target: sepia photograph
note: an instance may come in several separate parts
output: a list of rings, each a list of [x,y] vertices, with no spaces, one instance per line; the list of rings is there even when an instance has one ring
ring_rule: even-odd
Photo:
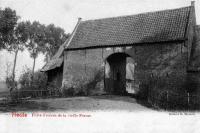
[[[108,132],[123,133],[140,132],[144,133],[155,132],[173,133],[184,132],[199,133],[200,115],[200,1],[184,0],[0,0],[0,120],[2,133],[18,133],[27,132],[32,133],[59,132],[65,133],[86,132],[97,133]]]

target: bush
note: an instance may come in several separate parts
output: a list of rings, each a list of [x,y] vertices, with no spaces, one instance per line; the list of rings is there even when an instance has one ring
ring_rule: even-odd
[[[47,86],[47,90],[48,90],[51,96],[61,96],[62,94],[60,88],[58,88],[55,81],[51,82],[49,82]]]
[[[67,89],[63,89],[63,92],[62,92],[64,96],[67,96],[65,97],[70,96],[74,96],[75,94],[75,89],[73,88],[69,88]]]
[[[63,96],[84,96],[88,95],[88,91],[87,89],[85,80],[78,79],[76,78],[72,78],[74,79],[69,82],[71,83],[65,84],[66,85],[62,88],[62,92]]]
[[[13,77],[11,76],[7,76],[6,79],[6,86],[11,90],[9,91],[15,90],[15,89],[17,86],[17,82],[15,80],[13,83]]]
[[[177,74],[172,73],[171,75],[163,76],[148,76],[147,80],[143,80],[140,85],[140,89],[138,95],[138,97],[148,101],[151,105],[157,108],[172,109],[182,109],[186,107],[187,105],[187,98],[184,97],[187,96],[187,85],[186,87],[187,82],[185,73],[175,73]]]
[[[100,87],[99,83],[103,80],[103,74],[102,70],[94,70],[94,77],[90,79],[86,78],[88,77],[82,78],[78,77],[68,76],[70,78],[66,78],[69,80],[67,81],[66,81],[65,85],[62,89],[62,92],[64,96],[83,96],[94,95],[96,91],[97,92],[98,88],[100,91]]]
[[[19,82],[21,86],[22,91],[23,90],[42,90],[47,89],[47,76],[43,73],[39,71],[38,71],[34,73],[34,77],[32,81],[32,73],[30,69],[26,69],[28,70],[25,70],[22,74],[19,79]]]

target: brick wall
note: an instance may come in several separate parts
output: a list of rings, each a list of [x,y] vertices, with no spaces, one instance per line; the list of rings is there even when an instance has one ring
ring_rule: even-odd
[[[172,88],[181,89],[185,81],[187,73],[186,71],[187,65],[187,60],[188,58],[187,53],[187,49],[182,42],[182,44],[173,43],[175,44],[156,44],[135,46],[129,47],[125,47],[120,49],[116,48],[103,48],[82,50],[70,51],[65,51],[63,79],[63,84],[64,88],[76,88],[77,90],[81,88],[89,89],[89,91],[93,91],[93,93],[104,90],[104,67],[105,63],[104,62],[108,56],[114,53],[119,52],[123,52],[127,54],[132,57],[133,61],[137,63],[137,65],[135,68],[135,77],[138,83],[142,84],[143,82],[147,82],[151,76],[162,79],[169,85],[164,87]],[[184,82],[176,82],[181,79]],[[173,79],[178,78],[175,80]]]

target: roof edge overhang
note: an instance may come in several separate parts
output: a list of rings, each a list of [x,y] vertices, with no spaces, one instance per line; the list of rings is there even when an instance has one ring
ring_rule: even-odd
[[[44,70],[45,69],[41,69],[40,72],[49,72],[50,71],[61,67],[63,63],[59,66],[57,66],[53,68]]]
[[[70,44],[74,36],[75,35],[79,25],[81,22],[82,18],[78,18],[78,21],[71,35],[70,34],[69,40],[64,48],[67,48]]]
[[[41,70],[40,68],[40,72],[47,72],[54,69],[61,67],[64,61],[64,58],[63,57],[58,59],[60,60],[59,64],[52,66],[54,67],[49,67],[52,65],[48,66],[47,65],[49,62],[44,65],[42,68]],[[50,61],[51,63],[53,60],[57,60],[55,59],[54,59]],[[46,69],[46,67],[47,67],[47,68]]]
[[[159,41],[155,42],[157,41],[151,42],[142,42],[127,44],[122,44],[110,45],[106,45],[92,46],[86,47],[70,48],[65,48],[65,51],[73,51],[77,50],[92,49],[102,48],[115,47],[121,47],[134,46],[145,45],[154,44],[158,44],[162,43],[162,44],[177,43],[183,43],[188,40],[186,39],[188,38],[180,38],[182,39],[171,40],[163,41]]]

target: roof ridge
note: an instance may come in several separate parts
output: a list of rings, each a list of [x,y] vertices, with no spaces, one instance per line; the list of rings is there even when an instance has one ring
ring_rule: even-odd
[[[93,20],[81,21],[76,33],[74,36],[68,49],[71,48],[80,48],[92,46],[104,46],[119,45],[134,44],[144,42],[142,43],[149,42],[156,42],[172,40],[177,40],[185,37],[185,28],[187,25],[188,20],[188,16],[193,6],[188,6],[174,9],[170,9],[159,11],[154,12],[142,13],[134,15],[121,16],[108,18],[98,19]]]
[[[144,15],[158,13],[162,12],[171,11],[180,10],[186,8],[191,8],[191,6],[184,6],[186,7],[182,7],[173,9],[167,9],[163,10],[153,11],[145,12],[136,14],[128,15],[122,15],[113,17],[101,18],[96,19],[82,20],[80,23],[90,22],[102,20],[109,19],[121,18],[135,16]]]

